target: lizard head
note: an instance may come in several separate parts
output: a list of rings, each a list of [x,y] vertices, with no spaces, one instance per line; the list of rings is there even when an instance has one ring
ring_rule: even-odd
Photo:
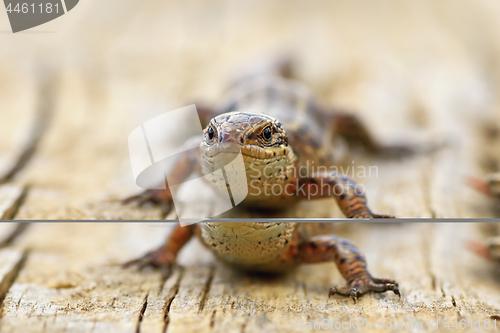
[[[265,151],[266,148],[281,147],[279,146],[288,147],[288,141],[286,132],[280,122],[276,119],[268,115],[245,112],[228,112],[220,115],[212,119],[204,131],[204,143],[209,147],[219,143],[231,143],[239,145],[245,149],[251,149],[253,146],[255,150]]]
[[[241,152],[245,165],[246,174],[249,188],[262,189],[267,186],[281,182],[288,179],[288,173],[294,166],[296,159],[292,149],[289,145],[286,131],[278,120],[268,115],[248,112],[228,112],[220,115],[212,119],[204,131],[203,139],[200,145],[201,153],[203,161],[202,166],[204,174],[210,173],[226,164]],[[220,156],[222,155],[231,156],[232,153],[233,158],[229,159]]]

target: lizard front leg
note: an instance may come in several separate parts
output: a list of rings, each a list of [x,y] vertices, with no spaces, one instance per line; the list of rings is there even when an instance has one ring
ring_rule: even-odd
[[[122,264],[123,267],[136,266],[140,269],[142,269],[149,266],[161,269],[164,276],[169,277],[171,269],[176,260],[178,253],[182,248],[198,230],[198,224],[192,224],[194,225],[183,226],[177,225],[173,231],[166,240],[165,244],[157,249],[147,253],[143,256],[129,261]]]
[[[172,167],[168,172],[169,176],[168,178],[178,184],[179,184],[194,172],[199,172],[200,159],[198,146],[201,139],[198,136],[187,141],[183,146],[180,153],[175,157],[176,159]],[[166,189],[151,189],[144,191],[140,194],[128,197],[122,200],[123,205],[134,202],[141,206],[148,202],[157,205],[161,205],[164,216],[166,216],[174,207],[172,194],[169,185],[165,179],[165,185]]]
[[[178,225],[167,239],[165,244],[157,249],[147,253],[143,256],[125,263],[121,265],[125,267],[132,266],[137,266],[141,269],[147,266],[161,268],[164,276],[168,276],[172,266],[175,262],[177,254],[187,241],[190,239],[197,229],[197,225],[192,225],[184,227]],[[182,183],[189,175],[195,171],[199,172],[199,148],[191,148],[194,142],[199,142],[199,138],[195,138],[189,141],[183,146],[187,149],[179,153],[173,166],[169,173],[168,179],[172,181],[176,184]],[[173,200],[172,193],[165,179],[166,190],[147,190],[138,195],[125,199],[124,202],[136,201],[140,204],[148,201],[157,204],[163,204],[165,216],[173,207]]]
[[[349,218],[395,218],[390,215],[376,214],[372,213],[367,204],[366,196],[358,186],[355,181],[348,177],[334,172],[329,173],[316,173],[304,178],[299,179],[299,189],[305,187],[305,191],[301,192],[297,191],[300,196],[304,199],[314,199],[330,197],[334,197],[345,216]]]
[[[375,278],[368,272],[366,261],[362,253],[358,250],[354,244],[347,240],[333,235],[322,235],[313,237],[306,241],[299,243],[296,254],[296,259],[301,263],[317,263],[330,261],[334,261],[343,277],[347,280],[347,284],[341,287],[334,287],[330,289],[329,296],[338,294],[351,297],[355,302],[358,297],[368,292],[383,292],[391,290],[400,297],[399,287],[395,280]]]

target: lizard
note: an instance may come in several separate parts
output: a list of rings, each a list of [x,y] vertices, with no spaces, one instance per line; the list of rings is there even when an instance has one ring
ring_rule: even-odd
[[[333,197],[347,218],[393,218],[393,216],[373,213],[368,206],[365,194],[355,189],[356,183],[347,176],[333,172],[310,172],[306,175],[298,175],[296,170],[312,161],[317,165],[330,166],[335,163],[333,154],[335,138],[342,137],[349,145],[356,144],[361,145],[370,153],[392,156],[402,156],[414,153],[414,149],[407,145],[384,145],[377,142],[358,118],[350,113],[333,110],[318,103],[306,86],[284,74],[289,68],[284,65],[272,75],[261,75],[243,79],[235,82],[220,105],[215,108],[197,108],[204,125],[203,137],[199,139],[199,154],[194,154],[192,149],[181,154],[169,172],[172,179],[184,180],[194,171],[200,171],[201,159],[213,163],[213,146],[230,142],[241,149],[246,169],[250,192],[241,205],[250,209],[286,207],[299,200]],[[150,266],[160,268],[168,275],[181,248],[195,235],[217,258],[239,269],[250,271],[278,272],[288,270],[299,265],[333,261],[347,282],[344,286],[329,289],[329,297],[336,294],[350,297],[354,300],[366,293],[391,291],[401,297],[398,284],[394,279],[374,278],[367,268],[365,256],[352,242],[329,233],[327,223],[261,222],[237,223],[210,221],[175,228],[161,247],[123,265],[143,267]],[[141,205],[147,202],[162,204],[167,214],[173,207],[172,194],[167,184],[167,190],[148,190],[138,195],[124,199],[125,204],[134,201]],[[260,189],[277,183],[287,189],[287,195],[253,193],[251,188]],[[250,170],[261,172],[264,166],[282,167],[264,179],[252,177]],[[314,186],[318,187],[323,191],[312,196],[305,195],[296,190],[301,187],[307,190]],[[335,186],[340,187],[343,191],[330,191]]]

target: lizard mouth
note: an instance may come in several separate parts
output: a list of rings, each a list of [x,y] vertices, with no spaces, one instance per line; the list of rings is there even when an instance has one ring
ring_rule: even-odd
[[[232,143],[223,142],[207,146],[202,143],[200,146],[202,158],[203,169],[207,172],[212,172],[225,166],[232,162],[241,153],[247,172],[256,171],[266,167],[269,171],[274,167],[281,167],[285,168],[294,164],[296,158],[292,150],[289,146],[282,145],[274,147],[261,147],[257,145],[240,145]]]
[[[207,157],[211,158],[215,158],[221,154],[237,154],[241,152],[242,155],[250,157],[257,159],[270,159],[274,157],[280,156],[286,156],[291,149],[287,146],[283,145],[272,147],[262,147],[257,145],[251,144],[241,145],[230,142],[224,142],[218,143],[208,146],[203,144],[200,147],[203,154]]]

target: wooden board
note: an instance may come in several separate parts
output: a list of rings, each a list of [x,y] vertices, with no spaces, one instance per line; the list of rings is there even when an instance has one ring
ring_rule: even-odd
[[[402,290],[401,301],[391,293],[363,296],[356,305],[349,298],[327,298],[328,288],[345,283],[333,264],[303,266],[288,274],[273,277],[249,276],[225,267],[197,242],[191,242],[180,255],[179,266],[166,281],[158,271],[122,269],[119,264],[159,245],[174,225],[166,223],[77,223],[70,220],[142,220],[162,218],[158,207],[122,206],[118,200],[140,190],[133,181],[126,140],[133,129],[154,116],[197,101],[214,102],[221,96],[237,63],[284,47],[298,59],[298,73],[324,103],[336,104],[360,115],[377,137],[384,141],[446,141],[448,145],[434,154],[399,160],[386,160],[353,153],[344,166],[376,166],[376,176],[357,179],[366,186],[369,201],[374,210],[403,217],[499,217],[494,203],[466,185],[467,175],[483,176],[498,169],[500,142],[492,129],[499,122],[500,50],[500,5],[486,1],[458,6],[452,1],[378,4],[371,2],[279,2],[257,1],[245,4],[228,1],[182,3],[148,1],[139,3],[87,0],[63,17],[39,28],[57,33],[7,36],[0,58],[0,95],[8,113],[0,114],[0,165],[5,165],[16,145],[12,138],[25,136],[22,124],[35,113],[40,90],[36,76],[45,63],[56,69],[58,79],[52,106],[50,124],[30,161],[0,191],[0,216],[5,219],[62,220],[50,223],[34,223],[11,237],[13,226],[0,225],[4,248],[0,250],[0,332],[127,332],[288,331],[303,322],[364,323],[360,331],[380,331],[366,323],[409,323],[404,331],[417,331],[437,321],[442,332],[447,321],[485,326],[485,320],[500,320],[499,267],[467,251],[468,240],[482,241],[499,231],[495,227],[469,223],[442,223],[340,224],[336,233],[355,242],[365,253],[373,275],[398,279]],[[286,216],[311,217],[341,216],[333,200],[299,203]],[[7,31],[7,16],[2,16],[0,24]],[[196,204],[187,202],[181,209],[194,209]],[[29,185],[25,198],[20,201],[25,184]],[[117,15],[95,15],[97,10]]]
[[[5,185],[1,186],[0,185],[0,248],[9,245],[19,234],[23,232],[27,225],[19,222],[2,222],[1,220],[10,220],[14,218],[25,195],[27,190],[25,187],[10,185]]]

